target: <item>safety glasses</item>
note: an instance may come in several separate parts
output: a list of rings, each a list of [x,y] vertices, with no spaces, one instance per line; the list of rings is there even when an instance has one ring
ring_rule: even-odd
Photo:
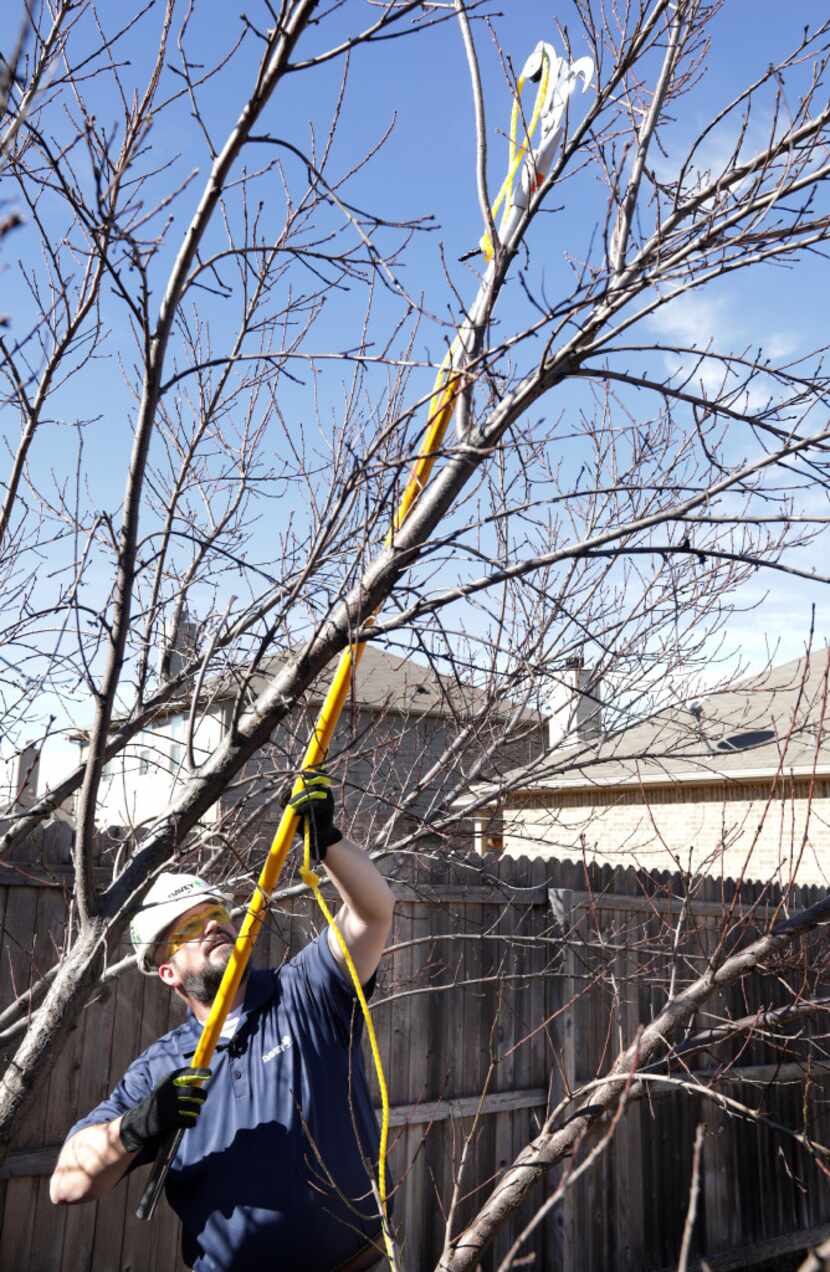
[[[171,957],[184,945],[201,937],[210,922],[214,922],[223,927],[231,925],[231,917],[226,907],[220,904],[214,904],[205,907],[194,913],[187,919],[180,922],[176,929],[168,936],[168,949],[167,958]]]

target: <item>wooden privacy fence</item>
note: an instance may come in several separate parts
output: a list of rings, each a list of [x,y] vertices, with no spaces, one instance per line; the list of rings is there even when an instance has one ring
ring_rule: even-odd
[[[498,1177],[572,1087],[606,1070],[622,1041],[628,1042],[675,989],[703,968],[727,913],[761,931],[781,895],[768,889],[704,880],[691,902],[683,901],[688,884],[681,877],[542,860],[400,856],[383,863],[397,893],[396,922],[374,996],[374,1010],[391,1094],[395,1219],[407,1272],[436,1266],[463,1154],[465,1161],[455,1205],[453,1231],[473,1216]],[[666,1086],[627,1110],[606,1150],[532,1235],[520,1255],[538,1272],[659,1272],[676,1266],[688,1201],[695,1127],[706,1126],[693,1254],[705,1256],[714,1272],[743,1267],[830,1235],[830,1194],[824,1177],[797,1143],[762,1124],[729,1115],[702,1096]],[[19,1131],[13,1151],[0,1170],[0,1268],[22,1272],[149,1272],[180,1267],[177,1222],[165,1205],[150,1226],[133,1218],[145,1170],[98,1204],[56,1209],[48,1200],[48,1176],[67,1126],[109,1092],[136,1053],[180,1019],[180,1007],[158,983],[132,972],[123,976],[79,1017]],[[51,965],[63,938],[67,869],[30,865],[0,874],[2,1002]],[[704,1076],[727,1058],[734,1064],[719,1090],[820,1141],[830,1141],[826,1076],[813,1062],[807,1085],[801,1065],[785,1064],[759,1039],[741,1052],[735,1042],[690,1060],[690,1070]],[[276,962],[308,940],[319,922],[303,896],[275,905],[258,960]],[[697,1029],[724,1015],[745,1016],[761,1005],[787,1001],[787,989],[773,974],[747,979],[710,1004]],[[482,1262],[493,1269],[559,1177],[555,1170],[540,1182]],[[787,898],[790,911],[819,899],[818,889],[801,889]]]

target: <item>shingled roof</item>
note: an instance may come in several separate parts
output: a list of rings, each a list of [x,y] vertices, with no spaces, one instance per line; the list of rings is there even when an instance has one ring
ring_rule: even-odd
[[[492,692],[481,689],[456,676],[439,673],[433,666],[415,660],[407,655],[395,653],[369,641],[366,646],[353,680],[351,699],[359,707],[377,711],[388,711],[407,716],[435,716],[464,719],[487,706],[489,718],[542,725],[545,717],[530,708],[518,708],[512,701],[492,701]],[[214,704],[234,699],[240,689],[240,675],[247,675],[243,667],[235,674],[226,673],[206,681],[201,697],[205,704]],[[289,655],[278,654],[264,657],[248,683],[250,693],[257,694],[263,690]],[[336,671],[336,658],[320,675],[307,692],[306,702],[317,705],[322,701]],[[189,711],[191,699],[189,695],[177,697],[161,707],[155,717],[156,722]],[[87,741],[88,732],[80,730],[71,735],[76,741]]]
[[[685,706],[663,711],[613,735],[550,750],[533,764],[509,774],[506,780],[514,790],[543,792],[584,788],[715,782],[759,779],[776,775],[830,775],[830,650],[822,649],[806,657],[781,664],[724,689],[703,696]],[[487,788],[475,787],[479,797]]]
[[[359,707],[380,711],[390,710],[405,715],[434,715],[464,718],[489,704],[489,710],[495,718],[506,718],[515,712],[515,705],[508,702],[491,702],[492,694],[455,676],[440,673],[432,666],[368,642],[353,677],[352,698]],[[321,701],[335,673],[337,664],[336,659],[315,681],[309,692],[311,701]],[[285,658],[279,655],[264,660],[261,675],[253,687],[258,690],[277,670]],[[542,723],[543,716],[526,708],[520,712],[521,719]]]

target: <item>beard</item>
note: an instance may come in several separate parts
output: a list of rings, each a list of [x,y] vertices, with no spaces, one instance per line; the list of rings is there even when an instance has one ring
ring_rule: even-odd
[[[208,1007],[212,1004],[223,978],[226,967],[234,947],[232,942],[215,947],[208,955],[202,971],[190,973],[182,978],[181,989],[186,995],[203,1005]],[[246,966],[240,984],[245,984],[250,966]]]

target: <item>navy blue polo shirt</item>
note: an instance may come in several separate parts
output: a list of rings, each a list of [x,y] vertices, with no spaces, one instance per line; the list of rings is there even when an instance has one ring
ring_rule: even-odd
[[[196,1125],[186,1131],[167,1180],[167,1198],[181,1219],[184,1262],[202,1272],[267,1272],[271,1269],[329,1270],[348,1259],[379,1233],[379,1220],[368,1171],[376,1172],[379,1132],[368,1090],[360,1047],[362,1016],[347,973],[333,958],[325,931],[279,970],[251,971],[239,1023],[233,1038],[216,1049],[206,1103]],[[189,1063],[202,1029],[193,1016],[153,1044],[135,1060],[111,1095],[71,1128],[69,1136],[89,1125],[113,1120],[142,1100],[168,1072]],[[140,1153],[130,1169],[152,1160],[153,1153]]]

